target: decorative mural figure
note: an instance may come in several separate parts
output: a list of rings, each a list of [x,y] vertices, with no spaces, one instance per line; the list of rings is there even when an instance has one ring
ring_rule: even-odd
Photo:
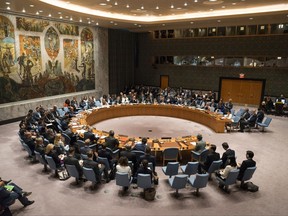
[[[17,58],[18,66],[19,66],[18,73],[23,83],[27,85],[31,85],[35,81],[35,77],[41,73],[42,69],[41,65],[42,65],[41,51],[40,42],[40,37],[38,36],[30,36],[20,35],[19,38],[20,51],[21,55]]]
[[[50,27],[47,31],[45,37],[44,42],[45,40],[45,48],[47,53],[52,60],[53,60],[58,56],[60,47],[60,42],[59,37],[56,31],[53,27]]]
[[[55,23],[55,26],[58,30],[60,34],[69,35],[78,36],[79,34],[79,30],[78,26],[70,24],[62,23]]]
[[[95,75],[94,66],[93,55],[94,57],[93,38],[93,34],[90,29],[86,28],[85,27],[82,31],[81,36],[81,63],[80,67],[82,67],[83,68],[82,73],[82,78],[87,79],[94,79]]]
[[[43,32],[45,28],[49,25],[49,21],[33,19],[32,18],[16,17],[16,25],[18,30],[32,31],[37,32]]]

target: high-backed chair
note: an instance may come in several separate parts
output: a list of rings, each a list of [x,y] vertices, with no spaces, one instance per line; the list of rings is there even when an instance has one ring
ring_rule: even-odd
[[[65,144],[70,144],[71,139],[67,134],[63,133],[61,133],[61,135],[65,140]]]
[[[207,173],[203,174],[197,174],[189,177],[188,179],[188,183],[190,183],[192,187],[196,188],[196,195],[200,194],[199,193],[199,189],[202,188],[206,187],[208,182],[209,174]]]
[[[116,174],[116,178],[115,176],[116,181],[116,185],[124,187],[123,188],[124,191],[126,187],[126,189],[129,188],[132,180],[132,178],[129,178],[128,173],[122,173],[117,171]]]
[[[87,180],[92,182],[92,189],[95,189],[96,184],[98,183],[95,173],[92,168],[89,168],[83,167],[83,174]]]
[[[163,166],[165,165],[165,161],[178,161],[179,149],[177,148],[168,148],[164,149],[162,153],[163,155]]]
[[[150,174],[146,174],[138,173],[137,178],[137,186],[144,189],[144,190],[148,188],[151,188],[152,186],[151,176]]]
[[[109,162],[107,158],[98,156],[97,159],[98,162],[101,163],[105,165],[105,168],[108,172],[110,170],[110,166]]]
[[[180,166],[180,168],[183,173],[184,174],[188,175],[190,178],[190,175],[193,175],[197,173],[198,171],[199,162],[189,162],[185,165]]]
[[[241,180],[241,187],[245,186],[244,185],[244,182],[250,180],[252,177],[256,169],[256,165],[255,167],[248,167],[245,171],[243,176]]]
[[[31,150],[27,144],[23,142],[22,145],[24,149],[28,154],[28,157],[33,159],[34,156]]]
[[[205,161],[209,151],[208,149],[205,149],[201,152],[197,152],[192,150],[191,153],[191,157],[192,161],[204,162]]]
[[[176,189],[176,194],[178,197],[178,190],[181,189],[185,188],[187,183],[187,179],[188,175],[184,174],[179,174],[181,175],[176,175],[169,178],[169,183],[172,188]]]
[[[231,170],[228,175],[226,179],[223,179],[217,176],[216,178],[219,183],[220,188],[221,187],[223,186],[226,192],[229,192],[229,185],[235,184],[239,173],[239,169],[233,169],[235,170]]]
[[[114,159],[118,159],[119,157],[120,149],[117,149],[113,151],[113,150],[108,147],[106,147],[106,149],[111,155]]]
[[[135,150],[130,151],[133,152],[134,152],[136,156],[137,160],[138,161],[139,161],[141,156],[146,154],[144,153],[146,152]]]
[[[39,152],[35,151],[34,151],[36,159],[37,160],[42,164],[44,165],[43,171],[46,172],[48,171],[47,164],[46,160],[45,160]]]
[[[231,119],[231,123],[227,125],[230,126],[230,131],[235,129],[239,127],[241,116],[235,115],[237,116],[233,116]]]
[[[51,156],[49,156],[45,155],[45,158],[47,162],[50,169],[53,170],[54,170],[55,174],[55,178],[58,174],[57,173],[57,167],[55,162]]]
[[[260,122],[255,123],[260,127],[263,129],[261,130],[263,133],[265,126],[267,128],[270,124],[272,120],[272,118],[268,117],[266,117],[264,121],[260,123]]]
[[[207,172],[209,175],[209,179],[211,179],[212,173],[213,173],[220,169],[220,168],[222,164],[222,160],[220,159],[221,160],[213,161],[212,163],[207,171]]]
[[[76,184],[79,184],[79,173],[75,165],[71,165],[65,164],[65,166],[70,176],[75,178],[76,182]]]
[[[179,162],[168,162],[167,166],[162,167],[162,170],[165,175],[170,177],[174,175],[177,175],[178,173],[179,166]]]

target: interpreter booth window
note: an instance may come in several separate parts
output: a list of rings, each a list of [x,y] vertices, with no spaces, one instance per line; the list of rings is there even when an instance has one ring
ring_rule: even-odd
[[[277,67],[288,67],[288,57],[277,57],[276,64]]]
[[[264,25],[258,25],[258,34],[268,34],[268,25],[266,24]]]
[[[198,32],[196,35],[199,37],[206,37],[207,35],[207,29],[205,28],[200,28],[199,27]]]
[[[237,26],[237,35],[246,35],[246,26]]]
[[[279,34],[288,33],[288,24],[286,23],[287,24],[283,23],[279,23],[281,24],[272,24],[270,25],[271,29],[271,34]]]
[[[226,34],[226,27],[218,27],[217,31],[217,35],[220,36],[225,36]]]
[[[256,35],[257,33],[257,25],[250,25],[248,26],[247,27],[247,34],[250,35]]]
[[[174,56],[174,64],[177,65],[182,66],[186,65],[190,65],[197,66],[198,64],[198,56]]]
[[[165,30],[161,30],[160,33],[160,37],[163,38],[167,38],[167,31]]]
[[[226,27],[226,36],[234,36],[236,33],[236,27],[234,26],[229,26],[231,27]]]
[[[154,31],[154,37],[155,39],[159,39],[159,31]]]
[[[225,66],[239,67],[243,66],[243,58],[237,57],[228,57],[226,58],[225,59]]]
[[[168,38],[174,38],[174,30],[168,30]]]
[[[208,36],[216,36],[217,32],[217,28],[215,27],[211,27],[209,28],[208,29]]]
[[[277,65],[277,57],[268,57],[266,58],[265,67],[276,67]]]
[[[167,56],[167,62],[165,63],[170,64],[174,64],[174,57],[172,56]]]
[[[199,65],[204,66],[214,66],[214,57],[212,56],[213,57],[209,56],[202,56],[200,57],[199,58]]]
[[[219,58],[216,57],[214,61],[214,65],[217,66],[224,66],[224,58],[221,58],[217,57]]]
[[[244,57],[244,61],[243,66],[246,67],[264,67],[266,58],[264,57]]]

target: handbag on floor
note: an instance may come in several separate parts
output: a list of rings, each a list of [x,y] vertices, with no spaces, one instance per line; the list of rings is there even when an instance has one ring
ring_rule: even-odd
[[[57,169],[57,172],[59,180],[66,180],[70,178],[70,176],[65,167],[61,167],[63,168]]]

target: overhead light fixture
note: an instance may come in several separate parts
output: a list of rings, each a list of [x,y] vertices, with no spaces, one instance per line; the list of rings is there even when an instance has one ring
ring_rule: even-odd
[[[144,6],[142,4],[141,9],[144,10]]]
[[[251,20],[253,20],[253,17],[248,18]]]
[[[159,6],[156,6],[156,10],[159,10]]]
[[[232,5],[236,5],[238,3],[233,2],[235,3],[232,3]]]
[[[6,5],[10,5],[10,2],[5,2]]]
[[[129,8],[130,7],[128,3],[126,6],[126,8]]]
[[[7,10],[10,10],[10,7],[8,5]]]
[[[186,1],[184,4],[184,6],[187,6],[188,5]]]
[[[117,1],[113,4],[117,6],[118,5]]]
[[[283,58],[281,57],[277,57],[278,60],[281,60]]]
[[[198,0],[194,0],[195,3],[199,1]]]
[[[74,18],[70,17],[70,21],[73,21],[73,19]]]
[[[22,11],[24,14],[26,11],[24,7]]]
[[[88,24],[91,24],[91,21],[89,19]]]
[[[220,21],[222,20],[217,20],[218,23],[222,22]]]
[[[39,13],[42,13],[43,11],[44,10],[39,10]]]
[[[190,24],[194,24],[193,20],[192,22],[191,20]]]
[[[48,16],[51,17],[53,15],[49,14]]]
[[[98,5],[102,6],[106,6],[108,4],[104,3],[101,3]]]
[[[32,5],[31,3],[30,7],[34,7],[33,3]]]
[[[173,10],[174,6],[172,3],[170,7],[171,8],[172,8]]]
[[[36,11],[36,15],[39,15],[39,13],[40,12]]]
[[[63,19],[63,16],[60,16],[60,19]]]
[[[226,8],[226,6],[222,6],[222,8]]]
[[[99,24],[97,21],[96,25],[98,26]]]
[[[82,22],[82,19],[80,18],[79,22]]]

